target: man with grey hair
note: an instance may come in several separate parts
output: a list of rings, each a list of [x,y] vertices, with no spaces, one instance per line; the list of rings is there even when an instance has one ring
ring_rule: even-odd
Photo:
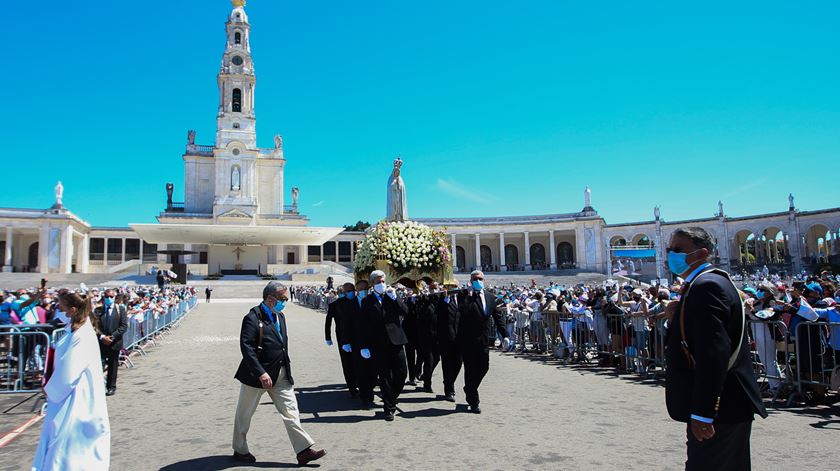
[[[247,463],[256,463],[256,458],[248,451],[247,436],[252,417],[258,406],[263,393],[267,391],[282,419],[300,465],[304,465],[325,456],[326,450],[313,450],[314,441],[303,429],[300,422],[298,407],[294,391],[288,352],[289,337],[283,310],[288,299],[288,288],[280,282],[272,281],[263,289],[263,302],[249,311],[243,319],[240,336],[240,346],[243,358],[234,377],[242,383],[236,411],[233,438],[234,459]]]
[[[678,228],[672,235],[667,252],[667,263],[671,272],[685,280],[680,301],[667,307],[671,320],[666,340],[666,406],[672,419],[686,423],[687,445],[686,470],[749,470],[751,466],[750,451],[750,436],[754,414],[767,417],[753,371],[742,298],[726,272],[715,268],[707,261],[714,252],[715,244],[708,232],[699,227]]]
[[[358,341],[362,358],[373,362],[378,373],[385,417],[385,421],[393,421],[399,396],[403,389],[407,375],[407,365],[404,347],[408,340],[402,326],[403,319],[407,313],[407,306],[397,297],[394,288],[387,286],[385,273],[377,269],[369,275],[374,292],[362,301],[359,330],[362,334]]]

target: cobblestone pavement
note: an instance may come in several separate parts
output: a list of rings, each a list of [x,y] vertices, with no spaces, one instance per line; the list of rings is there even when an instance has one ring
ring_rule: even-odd
[[[684,457],[684,427],[669,420],[664,409],[664,387],[591,369],[562,367],[548,358],[518,358],[509,354],[491,353],[491,370],[481,387],[483,415],[468,414],[462,402],[456,405],[407,387],[395,422],[385,423],[377,411],[361,411],[342,386],[337,349],[323,344],[323,313],[293,305],[287,308],[293,366],[304,427],[329,454],[320,463],[320,468],[332,470],[565,469],[680,469]],[[233,376],[240,357],[237,338],[241,318],[253,303],[227,302],[199,306],[183,324],[130,370],[121,370],[117,395],[108,400],[112,430],[112,470],[207,470],[240,469],[229,459],[233,417],[239,387]],[[809,470],[837,469],[840,420],[837,409],[773,411],[769,419],[756,422],[753,432],[753,461],[755,470],[772,470],[796,467]],[[266,395],[254,418],[249,440],[259,468],[296,468],[294,455],[280,419]],[[0,452],[0,469],[28,469],[40,432],[40,422]],[[25,417],[3,418],[3,434]],[[437,391],[443,390],[438,369],[434,385]],[[459,401],[463,398],[458,380]]]

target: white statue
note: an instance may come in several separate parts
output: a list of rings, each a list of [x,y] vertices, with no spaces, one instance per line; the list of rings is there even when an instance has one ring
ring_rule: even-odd
[[[64,189],[62,184],[59,180],[58,182],[54,189],[55,193],[55,205],[58,206],[62,206],[63,190]]]
[[[387,221],[404,221],[408,220],[406,193],[405,186],[400,174],[403,161],[398,156],[395,161],[393,170],[388,182],[387,205]]]
[[[793,209],[794,207],[795,209],[794,201],[794,197],[791,192],[788,197],[789,201],[789,208]]]
[[[591,191],[589,187],[587,186],[585,190],[585,208],[590,208],[591,206]]]
[[[299,188],[297,187],[293,187],[292,189],[293,207],[297,208],[298,202],[299,192]]]
[[[282,149],[282,143],[283,145],[282,136],[279,134],[278,134],[274,136],[275,149]]]
[[[240,170],[239,166],[234,166],[232,170],[231,179],[231,190],[236,191],[240,191],[240,183],[241,177]]]
[[[660,218],[660,210],[659,206],[655,206],[654,209],[654,215],[656,220],[659,220]]]

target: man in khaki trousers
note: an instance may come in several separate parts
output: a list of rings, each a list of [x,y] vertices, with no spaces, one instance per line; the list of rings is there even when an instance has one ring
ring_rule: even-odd
[[[270,282],[263,290],[263,302],[250,310],[243,320],[240,336],[240,346],[243,357],[235,376],[241,383],[235,419],[232,446],[234,450],[233,458],[246,463],[255,463],[256,459],[248,450],[247,435],[253,415],[263,394],[267,391],[281,416],[300,465],[304,465],[325,456],[326,450],[313,450],[314,441],[301,427],[288,354],[288,334],[283,310],[288,299],[286,286],[278,282]]]

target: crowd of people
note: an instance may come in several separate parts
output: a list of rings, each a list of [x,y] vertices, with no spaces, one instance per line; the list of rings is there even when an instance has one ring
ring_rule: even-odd
[[[534,279],[527,285],[488,286],[496,310],[504,321],[504,335],[490,332],[491,343],[498,345],[503,338],[511,339],[507,351],[529,354],[550,354],[573,363],[583,362],[616,368],[619,372],[633,373],[645,377],[665,374],[665,341],[673,308],[684,286],[684,280],[677,277],[671,285],[647,285],[632,281],[608,280],[602,283],[584,283],[568,286],[551,282],[539,287]],[[827,383],[831,372],[840,362],[840,276],[825,271],[817,276],[800,273],[789,275],[760,270],[755,273],[734,275],[733,279],[742,293],[749,325],[748,335],[753,349],[756,374],[761,377],[765,395],[778,399],[787,397],[798,389],[793,384],[794,374]],[[406,346],[407,384],[431,389],[429,382],[438,356],[447,348],[440,339],[441,329],[430,330],[434,313],[424,308],[425,299],[437,289],[424,286],[414,290],[397,284],[394,292],[407,303],[408,312],[402,323],[408,337]],[[298,286],[293,296],[302,304],[327,311],[327,341],[332,342],[329,330],[333,302],[347,296],[348,290],[323,286]],[[805,396],[808,400],[825,396],[825,388],[805,385]],[[797,326],[803,321],[810,321],[801,340],[797,342]],[[341,351],[346,378],[352,378],[348,372],[350,353]],[[810,327],[814,321],[825,321],[833,324]],[[469,285],[465,283],[449,289],[469,290]],[[432,334],[439,338],[435,345],[430,345],[429,339]],[[366,296],[365,292],[356,291],[355,296]],[[796,356],[801,361],[797,373]]]

